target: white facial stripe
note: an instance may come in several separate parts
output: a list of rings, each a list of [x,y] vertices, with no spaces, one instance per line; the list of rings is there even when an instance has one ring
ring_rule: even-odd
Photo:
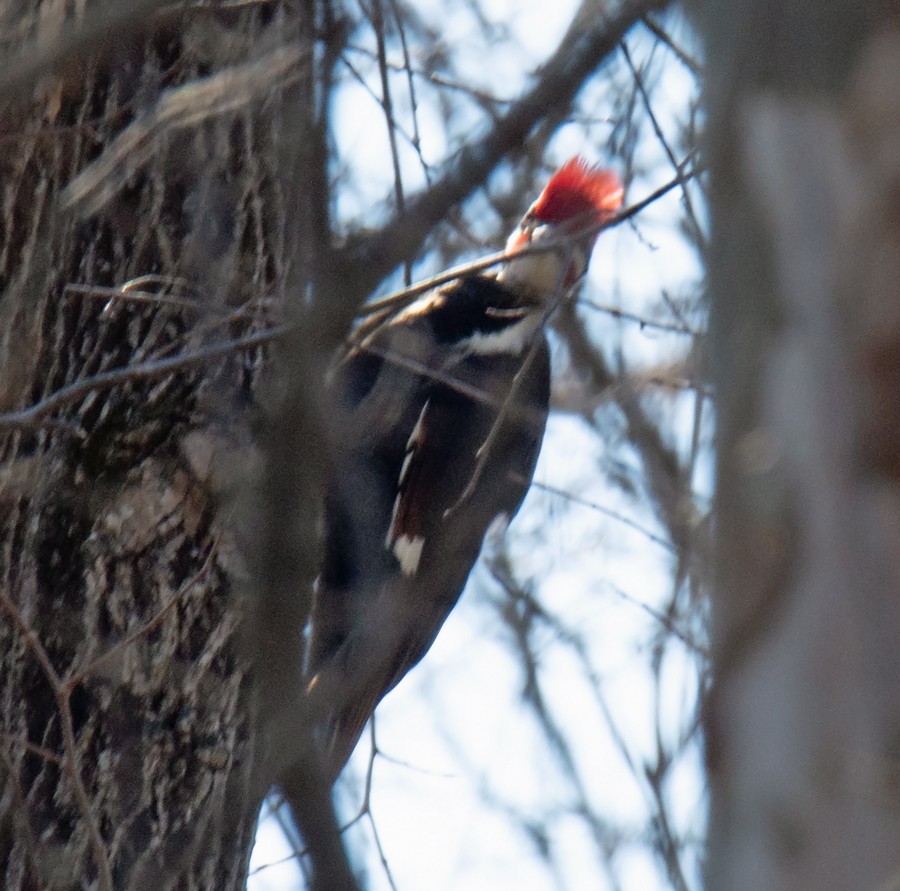
[[[466,353],[480,355],[502,354],[519,355],[529,344],[531,339],[541,319],[537,313],[532,313],[517,323],[508,326],[496,332],[483,333],[479,331],[459,343]]]
[[[412,576],[417,571],[425,540],[420,536],[411,537],[404,535],[399,537],[393,547],[393,551],[399,562],[403,575]]]

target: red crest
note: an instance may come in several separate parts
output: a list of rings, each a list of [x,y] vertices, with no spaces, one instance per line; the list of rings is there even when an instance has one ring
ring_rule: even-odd
[[[584,158],[576,156],[567,161],[551,178],[533,207],[534,216],[543,223],[558,223],[583,216],[586,222],[603,222],[613,217],[623,203],[624,187],[618,175],[613,171],[590,165]]]

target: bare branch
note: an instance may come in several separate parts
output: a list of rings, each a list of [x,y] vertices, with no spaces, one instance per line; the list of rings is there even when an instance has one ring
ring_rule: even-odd
[[[614,307],[602,305],[583,297],[578,297],[578,304],[606,314],[621,320],[637,323],[641,329],[650,328],[672,333],[684,334],[696,337],[698,333],[683,325],[663,322],[651,319]]]
[[[583,506],[600,513],[640,533],[654,543],[670,551],[674,550],[671,542],[659,536],[642,524],[638,523],[622,514],[593,501],[573,493],[540,481],[533,481],[532,485],[541,490],[560,497],[572,503]]]
[[[395,267],[415,253],[432,227],[447,216],[449,210],[476,190],[505,156],[520,148],[535,126],[553,109],[568,106],[592,73],[615,50],[627,31],[647,13],[665,8],[669,0],[625,0],[614,14],[603,16],[594,0],[587,0],[576,18],[584,19],[585,27],[571,32],[543,67],[536,85],[502,115],[486,135],[463,149],[447,171],[433,186],[408,203],[406,211],[376,233],[357,237],[337,253],[337,263],[357,268],[357,291],[367,294]]]
[[[646,414],[631,388],[615,387],[617,380],[598,349],[592,344],[571,307],[563,307],[559,315],[558,328],[566,338],[573,365],[590,377],[593,387],[601,389],[615,389],[615,396],[628,424],[628,435],[641,457],[647,474],[647,482],[658,516],[665,525],[681,561],[686,560],[690,550],[694,513],[688,480],[675,451],[664,443],[659,429]]]
[[[623,41],[621,46],[622,54],[633,77],[648,119],[653,129],[655,135],[667,158],[678,174],[682,168],[655,114],[642,72],[638,70],[632,59],[627,43]],[[681,184],[682,200],[686,215],[685,219],[691,228],[692,235],[696,243],[702,250],[705,246],[706,239],[698,220],[686,181]]]
[[[703,72],[703,66],[681,47],[677,45],[668,33],[656,20],[654,16],[648,14],[643,17],[643,23],[648,30],[670,49],[675,56],[695,77],[700,78]]]
[[[80,814],[85,826],[98,874],[98,880],[101,891],[114,891],[114,887],[107,849],[94,816],[94,810],[83,781],[75,737],[70,702],[73,687],[70,678],[64,681],[56,671],[46,650],[35,632],[16,605],[4,590],[0,588],[0,605],[14,623],[38,663],[55,696],[62,732],[65,756],[63,764],[70,781]]]
[[[87,377],[61,388],[42,400],[25,409],[0,415],[0,431],[33,428],[41,425],[46,415],[93,392],[100,392],[130,381],[154,379],[238,352],[258,347],[284,335],[286,329],[284,325],[268,329],[171,357],[119,368]]]
[[[479,259],[454,267],[420,282],[365,304],[359,310],[357,317],[368,317],[388,309],[405,305],[421,294],[441,285],[466,275],[479,272],[507,261],[511,255],[505,249]],[[672,190],[681,186],[699,173],[691,164],[693,156],[683,162],[679,171],[674,178],[639,201],[621,211],[608,221],[598,225],[589,226],[578,232],[570,234],[561,239],[548,239],[516,251],[516,256],[544,253],[558,250],[575,238],[579,238],[583,235],[595,235],[628,221]]]
[[[62,208],[75,209],[81,216],[89,216],[102,208],[155,153],[161,140],[174,131],[195,126],[210,117],[234,111],[247,105],[258,97],[289,83],[298,76],[297,69],[301,54],[300,48],[292,46],[277,48],[263,57],[166,91],[152,107],[142,112],[108,147],[103,154],[69,184],[60,196]]]

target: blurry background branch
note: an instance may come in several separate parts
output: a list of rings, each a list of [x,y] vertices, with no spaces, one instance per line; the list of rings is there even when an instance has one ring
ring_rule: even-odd
[[[475,142],[467,144],[452,161],[447,171],[422,194],[408,201],[406,209],[380,231],[351,240],[339,254],[339,262],[353,264],[361,276],[360,290],[368,292],[395,267],[415,253],[432,227],[447,216],[451,208],[477,189],[506,155],[520,149],[534,128],[549,114],[556,114],[569,107],[584,83],[616,48],[622,37],[647,12],[665,8],[668,0],[627,0],[609,14],[597,0],[585,0],[574,17],[572,26],[553,55],[540,68],[534,85],[493,123],[489,131]]]

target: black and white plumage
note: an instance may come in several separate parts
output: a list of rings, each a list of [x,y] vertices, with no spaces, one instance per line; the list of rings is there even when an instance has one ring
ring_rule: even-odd
[[[573,159],[555,175],[508,242],[513,250],[595,226],[593,231],[560,245],[560,249],[510,258],[498,272],[467,275],[423,296],[409,306],[362,328],[337,366],[328,390],[335,412],[338,448],[325,502],[323,559],[314,602],[308,660],[310,690],[327,770],[332,779],[339,773],[378,702],[426,652],[460,595],[491,523],[514,517],[530,484],[547,420],[550,393],[550,355],[543,329],[551,297],[583,277],[598,223],[610,217],[621,204],[622,188],[616,176]]]

